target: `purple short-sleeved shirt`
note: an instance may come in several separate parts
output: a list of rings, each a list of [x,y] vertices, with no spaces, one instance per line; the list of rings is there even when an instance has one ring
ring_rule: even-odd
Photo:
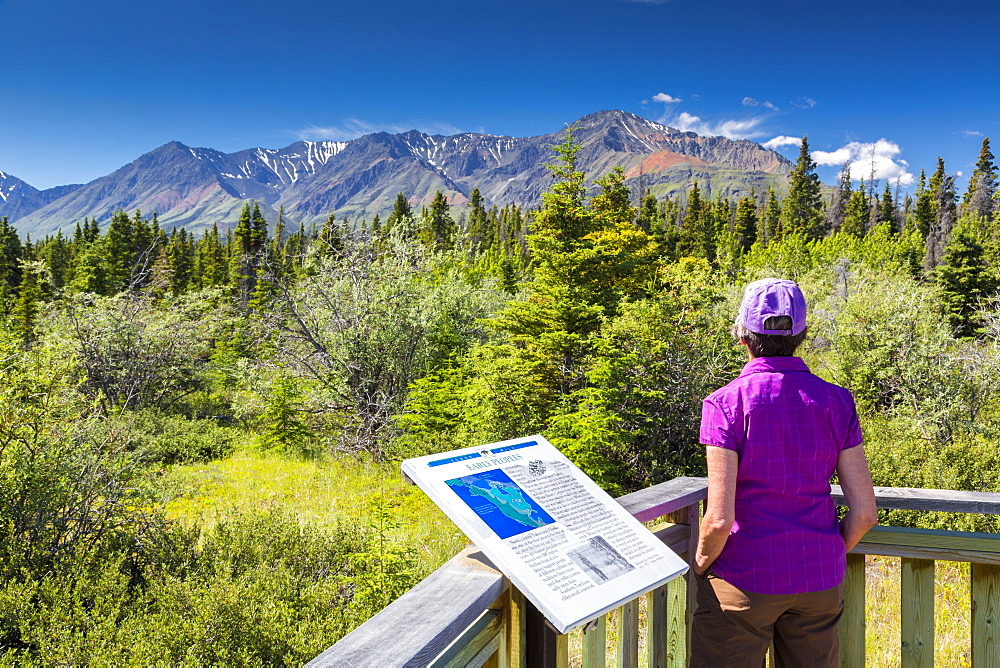
[[[780,595],[819,591],[839,585],[844,576],[847,561],[829,485],[840,451],[861,444],[862,437],[854,401],[849,391],[816,377],[798,357],[764,357],[751,360],[738,378],[704,399],[700,438],[703,444],[737,451],[739,458],[735,504],[735,522],[724,549],[711,569],[727,582],[753,593]]]

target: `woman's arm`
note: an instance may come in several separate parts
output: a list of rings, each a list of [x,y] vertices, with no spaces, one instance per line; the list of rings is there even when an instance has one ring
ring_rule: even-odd
[[[854,548],[869,529],[877,523],[877,510],[872,481],[863,446],[860,445],[840,451],[837,464],[837,474],[849,510],[840,521],[840,532],[844,540],[847,552]]]
[[[735,518],[735,498],[738,463],[738,456],[735,451],[713,446],[706,446],[706,454],[708,474],[708,494],[706,511],[701,523],[694,568],[698,575],[704,574],[724,548]]]

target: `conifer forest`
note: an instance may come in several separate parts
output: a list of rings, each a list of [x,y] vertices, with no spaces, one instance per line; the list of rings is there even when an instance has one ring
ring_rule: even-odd
[[[809,334],[800,354],[813,371],[855,393],[875,485],[1000,492],[1000,175],[987,138],[962,188],[941,160],[922,173],[912,193],[875,180],[821,185],[805,139],[785,193],[768,190],[733,199],[708,193],[692,182],[683,196],[662,198],[633,189],[620,168],[601,175],[581,173],[572,131],[552,149],[550,187],[533,207],[488,207],[477,189],[463,206],[451,206],[442,193],[419,209],[401,192],[386,219],[328,221],[307,228],[265,218],[251,202],[232,229],[216,226],[199,235],[161,228],[154,213],[119,211],[108,221],[71,221],[56,235],[32,240],[0,220],[0,665],[300,665],[418,582],[465,543],[420,493],[397,482],[400,459],[541,433],[614,496],[679,476],[705,474],[698,434],[702,398],[737,375],[746,359],[729,330],[745,283],[768,275],[798,280],[810,305]],[[924,514],[920,526],[995,532],[994,517]],[[880,523],[906,525],[919,521],[907,511],[881,511]],[[342,483],[346,488],[304,510],[301,499]],[[241,482],[225,478],[240,465]]]

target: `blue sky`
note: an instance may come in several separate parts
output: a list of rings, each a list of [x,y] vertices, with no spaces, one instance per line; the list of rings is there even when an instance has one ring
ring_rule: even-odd
[[[347,139],[375,130],[401,131],[413,128],[447,135],[465,130],[521,136],[549,133],[588,113],[616,107],[684,129],[768,142],[793,160],[799,150],[792,140],[807,135],[825,181],[833,183],[839,165],[854,160],[855,172],[905,184],[923,168],[931,172],[939,154],[950,172],[970,173],[984,135],[1000,139],[1000,92],[996,43],[1000,6],[963,0],[948,2],[718,0],[521,0],[462,2],[456,0],[262,1],[0,0],[3,66],[0,70],[0,168],[39,188],[90,181],[171,140],[230,152],[257,146],[280,148],[300,139]]]

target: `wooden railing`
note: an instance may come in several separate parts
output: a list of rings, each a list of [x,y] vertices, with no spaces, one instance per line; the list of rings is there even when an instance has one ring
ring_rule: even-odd
[[[558,634],[476,547],[466,548],[418,585],[310,662],[308,666],[471,666],[475,667],[566,666],[569,660],[569,636]],[[850,668],[865,666],[865,554],[901,557],[901,666],[905,668],[934,666],[934,561],[971,561],[972,641],[972,666],[993,668],[1000,666],[1000,535],[876,526],[848,556],[844,614],[841,624],[841,665]],[[605,666],[611,655],[621,667],[684,667],[689,657],[689,632],[696,582],[689,574],[623,606],[579,632],[583,667]],[[697,540],[700,502],[706,498],[707,482],[702,478],[679,478],[619,498],[618,502],[642,522],[660,521],[652,531],[678,554],[689,557]],[[895,488],[875,488],[879,508],[990,514],[1000,514],[1000,494]],[[610,652],[607,646],[608,618],[616,621],[616,647]],[[839,504],[844,500],[836,485],[832,493]],[[640,636],[645,640],[641,654]]]

